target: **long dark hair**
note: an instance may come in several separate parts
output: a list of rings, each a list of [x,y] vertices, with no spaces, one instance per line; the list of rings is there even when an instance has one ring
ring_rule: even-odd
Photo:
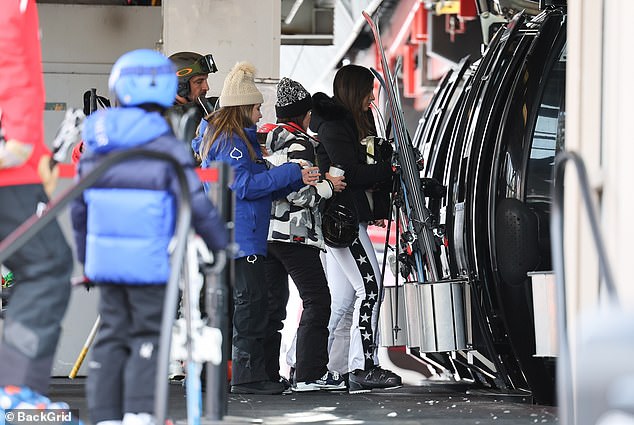
[[[376,130],[371,119],[371,114],[367,111],[363,111],[362,104],[363,99],[373,90],[374,76],[368,68],[362,66],[350,64],[342,67],[337,72],[334,79],[333,86],[334,98],[351,112],[360,138],[361,139],[369,135],[376,135]]]

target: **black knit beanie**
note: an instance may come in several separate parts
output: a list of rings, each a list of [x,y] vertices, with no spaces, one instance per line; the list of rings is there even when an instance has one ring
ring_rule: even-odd
[[[310,93],[299,83],[284,76],[280,81],[277,87],[277,101],[275,105],[276,113],[277,118],[289,118],[301,116],[308,112],[312,107],[312,102]]]

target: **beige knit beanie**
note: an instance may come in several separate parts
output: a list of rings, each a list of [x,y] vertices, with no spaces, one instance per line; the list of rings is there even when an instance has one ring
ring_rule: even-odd
[[[220,107],[261,104],[264,101],[262,93],[257,88],[254,82],[255,68],[253,65],[247,62],[238,62],[232,69],[225,78],[223,88],[220,97]]]

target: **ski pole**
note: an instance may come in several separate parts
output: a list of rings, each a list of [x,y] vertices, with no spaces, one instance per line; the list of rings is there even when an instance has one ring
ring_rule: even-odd
[[[94,324],[90,332],[74,365],[68,376],[71,380],[75,378],[82,364],[89,349],[93,342],[100,324],[100,316],[98,315]]]

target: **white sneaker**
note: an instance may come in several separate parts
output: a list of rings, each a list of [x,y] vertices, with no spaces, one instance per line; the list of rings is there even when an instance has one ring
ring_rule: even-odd
[[[182,362],[177,360],[173,360],[169,362],[168,377],[169,381],[175,381],[179,382],[184,380],[185,376],[185,372],[184,367]]]
[[[301,382],[297,382],[292,386],[292,390],[298,392],[305,392],[323,390],[327,390],[331,391],[336,390],[345,390],[346,386],[345,379],[337,372],[328,371],[324,376],[316,380]]]
[[[123,418],[122,425],[155,425],[155,421],[153,416],[148,413],[136,413],[138,414],[130,413],[125,413]]]

